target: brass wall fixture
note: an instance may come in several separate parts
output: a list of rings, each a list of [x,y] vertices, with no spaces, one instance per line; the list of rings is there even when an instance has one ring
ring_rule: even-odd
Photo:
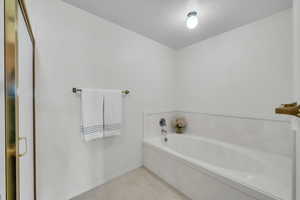
[[[300,104],[299,106],[297,102],[289,104],[283,104],[279,107],[275,109],[275,113],[278,114],[290,115],[295,116],[300,118]]]

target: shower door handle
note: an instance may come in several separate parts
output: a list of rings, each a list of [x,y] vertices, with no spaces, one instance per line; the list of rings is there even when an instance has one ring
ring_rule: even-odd
[[[282,104],[279,108],[278,106],[275,110],[275,113],[278,114],[290,115],[295,116],[300,118],[300,104],[299,106],[297,102],[293,102],[295,103],[286,104]]]
[[[27,137],[19,137],[19,142],[23,140],[25,141],[25,152],[23,153],[19,153],[18,156],[20,158],[26,155],[28,151],[28,148]]]

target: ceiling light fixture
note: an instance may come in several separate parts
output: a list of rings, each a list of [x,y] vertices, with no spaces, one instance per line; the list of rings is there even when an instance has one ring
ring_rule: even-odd
[[[197,14],[199,14],[195,11],[191,11],[193,12],[190,12],[187,14],[186,25],[188,29],[192,29],[196,28],[196,27],[198,24],[198,19]]]

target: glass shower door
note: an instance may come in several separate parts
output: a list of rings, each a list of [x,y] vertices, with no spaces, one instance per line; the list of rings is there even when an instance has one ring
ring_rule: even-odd
[[[5,89],[5,145],[6,157],[5,161],[6,177],[6,200],[32,200],[36,199],[35,194],[35,140],[34,91],[34,41],[23,0],[4,0],[5,18],[5,43],[4,47],[5,53],[4,75]]]

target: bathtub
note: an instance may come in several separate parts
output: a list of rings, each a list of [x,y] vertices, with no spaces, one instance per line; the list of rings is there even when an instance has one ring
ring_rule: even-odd
[[[164,142],[161,137],[153,138],[144,140],[143,150],[144,154],[144,166],[193,200],[291,200],[292,182],[291,178],[292,160],[288,157],[248,149],[243,147],[201,137],[189,135],[168,134],[168,142]]]

